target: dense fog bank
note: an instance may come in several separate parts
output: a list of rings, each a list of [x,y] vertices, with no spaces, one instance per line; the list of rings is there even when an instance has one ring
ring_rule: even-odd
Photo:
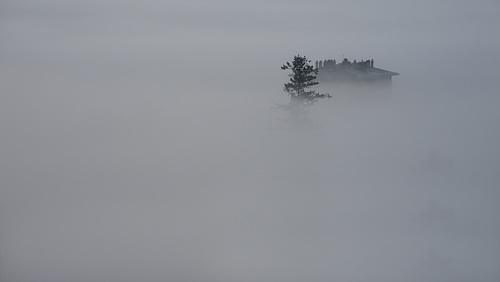
[[[291,281],[498,281],[500,254],[500,175],[498,69],[500,45],[495,34],[500,24],[493,12],[499,5],[487,0],[466,8],[443,1],[404,7],[393,1],[382,3],[395,8],[382,11],[371,3],[350,4],[258,2],[256,7],[241,2],[213,1],[206,5],[198,1],[159,3],[146,2],[138,9],[128,2],[118,8],[116,3],[65,4],[49,1],[46,7],[7,2],[2,4],[0,36],[0,262],[0,281]],[[289,77],[279,67],[298,53],[314,59],[375,59],[375,66],[402,74],[393,78],[392,92],[379,99],[350,90],[354,99],[335,97],[315,103],[300,126],[289,122],[287,112],[274,109],[290,101],[282,87]],[[420,25],[414,25],[415,16],[426,20]],[[302,19],[290,23],[289,16]]]
[[[497,273],[499,223],[498,196],[498,118],[494,97],[479,97],[474,105],[467,102],[451,104],[422,97],[416,98],[395,87],[391,98],[367,103],[325,100],[310,109],[307,124],[298,127],[286,122],[286,113],[274,110],[264,98],[266,92],[276,91],[275,103],[287,103],[286,96],[270,87],[259,93],[238,88],[206,91],[200,94],[187,88],[171,90],[177,95],[151,91],[139,94],[135,88],[105,85],[91,93],[73,93],[61,90],[39,94],[35,89],[48,89],[49,85],[41,83],[5,99],[2,125],[6,134],[2,150],[2,271],[7,280],[49,281],[58,280],[97,281],[105,277],[113,281],[144,279],[239,281],[284,279],[293,281],[334,279],[342,281],[385,280],[433,281],[460,280],[494,281]],[[463,116],[475,108],[475,115]]]

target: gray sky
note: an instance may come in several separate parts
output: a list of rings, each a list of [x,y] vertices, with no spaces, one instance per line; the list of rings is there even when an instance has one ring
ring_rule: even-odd
[[[0,6],[0,281],[325,281],[498,281],[500,257],[500,176],[500,95],[500,38],[500,4],[496,1],[271,1],[76,1],[1,1]],[[298,53],[316,59],[375,59],[375,66],[402,74],[393,79],[392,99],[379,103],[346,103],[333,99],[316,104],[309,113],[310,127],[299,131],[282,123],[283,113],[270,109],[289,100],[282,88],[288,77],[279,67]]]

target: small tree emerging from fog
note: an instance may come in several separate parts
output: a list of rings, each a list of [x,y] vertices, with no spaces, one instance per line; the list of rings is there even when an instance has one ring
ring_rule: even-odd
[[[312,105],[320,99],[325,98],[330,98],[331,94],[321,94],[310,88],[318,84],[316,81],[316,76],[318,72],[310,63],[311,61],[304,56],[296,55],[293,60],[292,63],[288,62],[281,67],[282,70],[292,70],[290,77],[290,82],[284,84],[284,91],[290,95],[290,110],[293,117],[297,118],[302,113],[304,108]]]

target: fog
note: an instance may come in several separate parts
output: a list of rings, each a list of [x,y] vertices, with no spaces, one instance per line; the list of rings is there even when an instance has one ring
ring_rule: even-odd
[[[2,282],[86,281],[423,281],[500,281],[500,248],[500,79],[499,3],[495,1],[325,1],[129,1],[4,1],[0,5],[0,278]],[[279,67],[299,53],[313,59],[374,59],[375,66],[402,74],[394,77],[390,98],[348,100],[333,98],[316,103],[307,113],[307,122],[299,126],[287,122],[287,113],[273,109],[290,101],[282,89],[289,76]]]

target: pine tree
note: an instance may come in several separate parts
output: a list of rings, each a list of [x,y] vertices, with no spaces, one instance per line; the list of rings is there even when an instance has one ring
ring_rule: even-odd
[[[310,106],[322,98],[330,98],[331,94],[321,94],[310,88],[317,85],[316,76],[318,72],[310,63],[311,61],[304,56],[296,55],[293,60],[292,63],[288,62],[281,67],[282,70],[286,70],[290,69],[292,72],[290,75],[290,82],[284,84],[284,91],[290,95],[290,109],[292,116],[296,117],[300,116],[303,111],[304,107]]]

